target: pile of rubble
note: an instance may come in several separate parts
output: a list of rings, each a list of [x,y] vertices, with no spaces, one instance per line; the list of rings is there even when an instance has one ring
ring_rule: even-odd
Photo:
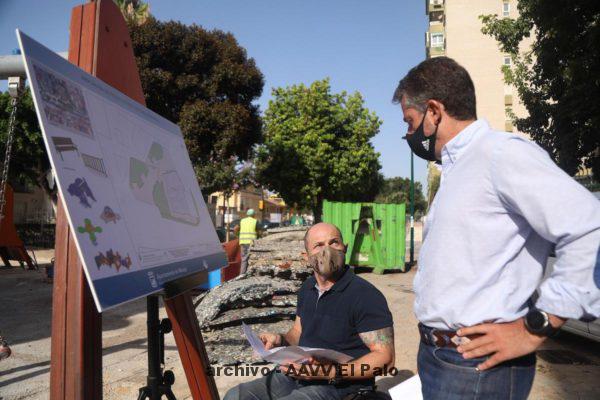
[[[265,332],[284,333],[292,326],[295,315],[297,302],[296,293],[305,279],[312,274],[301,255],[304,248],[303,240],[307,227],[289,227],[269,230],[268,235],[256,241],[252,247],[247,273],[222,284],[199,296],[195,300],[196,312],[203,335],[207,351],[211,364],[229,365],[241,363],[263,363],[254,357],[251,349],[243,335],[241,327],[242,322],[250,325],[255,332]]]

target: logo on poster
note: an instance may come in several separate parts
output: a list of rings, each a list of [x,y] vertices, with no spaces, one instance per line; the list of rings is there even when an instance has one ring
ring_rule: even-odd
[[[155,276],[153,271],[149,271],[147,274],[149,278],[151,286],[154,288],[157,288],[158,286],[158,284]]]

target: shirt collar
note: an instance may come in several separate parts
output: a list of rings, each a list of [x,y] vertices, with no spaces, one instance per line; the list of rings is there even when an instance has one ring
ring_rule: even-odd
[[[478,119],[469,125],[461,131],[442,148],[442,169],[455,163],[477,134],[482,131],[490,129],[488,122],[484,119]]]
[[[341,276],[334,284],[334,285],[326,291],[333,290],[340,292],[344,290],[348,285],[354,277],[354,273],[350,269],[348,266],[345,266]],[[318,284],[313,276],[308,278],[314,281],[313,289],[318,290]]]

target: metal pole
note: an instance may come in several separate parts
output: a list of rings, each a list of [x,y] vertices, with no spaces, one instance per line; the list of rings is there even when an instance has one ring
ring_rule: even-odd
[[[414,155],[411,150],[411,169],[410,192],[410,266],[414,265],[414,195],[415,197],[414,190]]]
[[[26,78],[26,73],[22,55],[18,54],[16,55],[0,55],[0,80],[5,80],[11,77],[17,77]],[[68,52],[61,52],[57,54],[66,59],[68,58]]]
[[[159,313],[158,296],[154,295],[147,296],[147,313],[148,357],[148,367],[147,386],[149,389],[150,394],[149,399],[156,400],[160,399],[159,385],[161,384],[161,372],[159,356],[159,343],[160,339],[159,326],[160,328]]]

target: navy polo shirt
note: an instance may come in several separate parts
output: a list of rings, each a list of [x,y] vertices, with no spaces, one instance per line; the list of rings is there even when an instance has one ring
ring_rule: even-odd
[[[393,320],[385,298],[381,292],[370,283],[353,273],[348,267],[336,283],[319,297],[314,276],[309,277],[303,284],[298,293],[297,315],[301,318],[301,324],[302,330],[299,342],[300,346],[323,348],[335,350],[351,356],[355,359],[371,352],[358,335],[363,333],[393,326]]]

